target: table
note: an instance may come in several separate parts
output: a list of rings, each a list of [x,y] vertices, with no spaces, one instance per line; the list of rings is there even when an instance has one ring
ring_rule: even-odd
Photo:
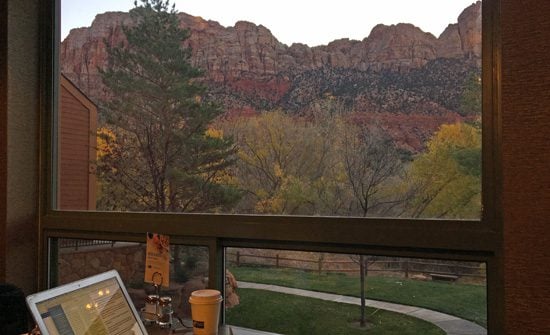
[[[233,326],[224,325],[219,328],[218,335],[280,335],[273,333],[265,332],[256,330]],[[180,334],[189,335],[193,334],[192,329],[190,328],[183,331],[179,331],[174,333],[167,329],[162,329],[158,327],[148,326],[147,329],[149,335],[166,335],[173,334],[175,335]]]
[[[192,328],[187,329],[180,331],[173,332],[172,330],[166,329],[162,329],[158,327],[147,327],[148,334],[151,335],[168,335],[173,334],[175,335],[180,334],[185,335],[189,335],[193,334]],[[222,326],[219,330],[218,335],[231,335],[231,333],[228,326]],[[238,333],[233,332],[233,335],[237,335]]]
[[[218,335],[280,335],[277,334],[255,330],[232,326],[227,326],[223,325],[219,329]],[[149,335],[168,335],[172,334],[176,335],[178,334],[189,335],[193,334],[191,327],[182,331],[173,332],[168,329],[162,329],[156,326],[147,326],[146,328]],[[33,332],[20,335],[39,335],[40,333],[37,328]]]

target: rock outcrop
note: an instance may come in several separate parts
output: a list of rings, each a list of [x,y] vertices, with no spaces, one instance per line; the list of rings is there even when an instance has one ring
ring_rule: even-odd
[[[368,63],[376,70],[386,69],[399,70],[407,70],[421,67],[431,60],[436,58],[437,39],[432,34],[426,33],[411,24],[403,24],[391,25],[393,26],[378,25],[373,28],[366,42],[367,56]]]
[[[439,57],[456,58],[480,56],[481,28],[480,15],[481,1],[464,10],[458,18],[458,23],[449,25],[439,39],[410,24],[400,24],[389,26],[377,25],[363,41],[344,39],[334,41],[325,46],[311,47],[298,43],[288,46],[278,41],[266,27],[243,21],[238,22],[232,27],[224,27],[214,21],[209,21],[183,13],[179,14],[181,26],[190,30],[191,36],[185,43],[193,49],[192,59],[193,65],[205,69],[209,79],[215,82],[224,83],[238,79],[252,80],[256,83],[272,81],[277,77],[287,77],[301,72],[325,67],[354,69],[360,71],[389,69],[403,71],[421,67],[429,61]],[[61,48],[61,71],[94,99],[98,99],[102,97],[101,84],[98,75],[98,68],[103,68],[106,64],[106,48],[104,40],[115,45],[126,43],[121,25],[132,25],[129,14],[122,12],[110,12],[97,15],[90,27],[73,29],[63,42]],[[272,85],[266,85],[270,90]]]
[[[458,17],[458,23],[450,24],[439,37],[437,53],[437,57],[454,58],[463,57],[480,59],[481,55],[481,32],[482,28],[481,19],[481,2],[478,1],[464,10]]]
[[[458,18],[458,29],[461,40],[461,46],[463,54],[472,57],[481,57],[481,39],[482,35],[481,33],[482,29],[481,18],[481,1],[479,1],[464,10]]]
[[[181,27],[189,29],[191,35],[184,43],[192,48],[191,64],[206,71],[204,81],[209,85],[209,97],[224,106],[229,115],[254,115],[259,112],[280,107],[291,113],[304,113],[317,101],[329,93],[345,102],[349,109],[367,115],[383,124],[402,148],[414,152],[420,150],[423,142],[441,124],[463,119],[458,113],[463,86],[472,73],[479,72],[481,49],[481,2],[479,1],[466,8],[458,17],[457,23],[450,24],[440,36],[436,37],[410,24],[376,25],[364,40],[338,39],[326,45],[313,47],[298,43],[288,46],[282,43],[264,26],[244,21],[237,22],[233,27],[225,27],[216,22],[182,13],[178,13]],[[61,71],[97,103],[107,97],[98,70],[105,67],[107,59],[105,42],[114,45],[126,44],[122,26],[132,25],[129,13],[111,12],[97,15],[91,27],[73,29],[63,42],[61,48]]]

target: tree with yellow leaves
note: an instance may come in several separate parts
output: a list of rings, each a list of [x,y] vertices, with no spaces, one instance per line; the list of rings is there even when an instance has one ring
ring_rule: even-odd
[[[238,210],[245,213],[285,214],[296,215],[329,215],[342,214],[346,197],[344,196],[345,176],[341,171],[342,165],[337,161],[334,143],[335,130],[338,120],[313,120],[306,118],[288,115],[279,109],[252,117],[235,119],[226,121],[220,126],[235,139],[238,149],[238,160],[232,171],[240,188],[245,192]]]
[[[442,125],[427,144],[427,151],[419,156],[413,161],[410,172],[411,182],[415,195],[409,205],[408,215],[415,217],[468,219],[476,219],[480,217],[481,207],[481,131],[475,126],[464,123],[457,123],[449,125]]]

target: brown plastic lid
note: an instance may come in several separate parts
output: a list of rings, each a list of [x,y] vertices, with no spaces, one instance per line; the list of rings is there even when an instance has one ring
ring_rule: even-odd
[[[189,297],[189,302],[195,304],[202,304],[217,303],[221,301],[222,301],[221,292],[217,290],[207,289],[203,289],[205,290],[197,290],[192,292],[190,298]]]

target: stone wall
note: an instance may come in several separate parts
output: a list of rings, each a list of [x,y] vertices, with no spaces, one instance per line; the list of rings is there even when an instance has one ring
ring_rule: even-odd
[[[77,250],[72,248],[62,249],[59,254],[58,267],[58,274],[59,284],[67,283],[110,270],[116,269],[128,287],[135,283],[143,283],[144,274],[145,252],[145,245],[132,243],[116,243],[113,245],[83,247]]]

